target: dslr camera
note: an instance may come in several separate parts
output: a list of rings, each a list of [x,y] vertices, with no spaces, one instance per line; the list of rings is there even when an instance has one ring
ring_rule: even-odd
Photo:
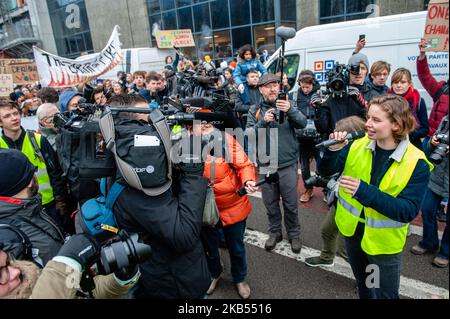
[[[346,65],[340,64],[337,61],[334,68],[326,73],[326,77],[327,81],[326,87],[327,89],[325,93],[328,95],[343,97],[346,94],[347,88],[350,82],[350,73],[356,75],[360,73],[360,65]]]
[[[435,135],[436,138],[439,142],[440,143],[433,152],[430,156],[430,161],[434,164],[439,165],[442,163],[443,159],[447,157],[449,152],[447,148],[448,148],[449,144],[449,138],[448,131],[445,133],[439,133]]]

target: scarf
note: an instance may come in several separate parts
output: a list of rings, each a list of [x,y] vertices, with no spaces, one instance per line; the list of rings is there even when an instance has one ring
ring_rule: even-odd
[[[419,92],[411,86],[410,86],[408,90],[405,94],[401,95],[408,103],[410,107],[411,112],[416,120],[417,128],[421,127],[419,119],[417,114],[417,110],[421,98]],[[395,94],[395,93],[392,89],[389,89],[388,94]]]

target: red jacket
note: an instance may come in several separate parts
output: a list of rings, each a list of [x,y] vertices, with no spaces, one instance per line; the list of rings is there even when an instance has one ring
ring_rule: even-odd
[[[445,81],[437,82],[435,78],[432,75],[429,69],[427,58],[423,60],[417,59],[417,66],[418,76],[420,81],[422,85],[434,100],[440,89],[446,82]],[[448,114],[449,106],[449,95],[442,94],[438,101],[434,102],[434,104],[430,114],[429,123],[429,132],[428,136],[431,137],[434,135],[440,123],[444,116]]]
[[[246,219],[252,210],[250,202],[247,196],[240,197],[237,192],[248,180],[256,181],[256,175],[254,166],[247,156],[240,144],[231,136],[226,134],[228,150],[228,156],[231,163],[227,163],[223,157],[215,159],[215,164],[214,193],[219,211],[219,215],[223,225],[224,226],[235,224]],[[204,176],[210,180],[211,166],[212,159],[208,156],[204,170]]]

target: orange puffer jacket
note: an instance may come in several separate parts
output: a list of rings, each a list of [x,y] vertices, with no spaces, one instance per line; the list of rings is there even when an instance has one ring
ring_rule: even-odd
[[[236,192],[248,181],[256,181],[256,175],[254,166],[248,158],[240,144],[231,136],[226,133],[228,152],[228,156],[231,163],[227,163],[223,157],[215,159],[215,167],[214,192],[220,216],[223,226],[235,224],[246,219],[252,209],[250,202],[247,196],[240,197]],[[204,170],[204,176],[210,180],[211,166],[212,158],[208,156]]]

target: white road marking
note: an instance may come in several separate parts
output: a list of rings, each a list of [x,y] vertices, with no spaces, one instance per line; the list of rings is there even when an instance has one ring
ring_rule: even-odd
[[[449,296],[449,291],[443,288],[435,286],[413,279],[407,278],[401,275],[400,284],[400,294],[403,296],[415,299],[429,299],[433,296]],[[281,241],[272,252],[302,262],[307,258],[320,255],[320,251],[304,246],[303,246],[300,254],[296,254],[292,253],[289,242],[286,240]],[[354,280],[354,278],[350,265],[343,259],[337,256],[334,261],[334,267],[326,267],[320,266],[322,269]],[[268,239],[268,235],[254,230],[247,229],[245,235],[245,242],[254,246],[264,249],[264,242]]]

